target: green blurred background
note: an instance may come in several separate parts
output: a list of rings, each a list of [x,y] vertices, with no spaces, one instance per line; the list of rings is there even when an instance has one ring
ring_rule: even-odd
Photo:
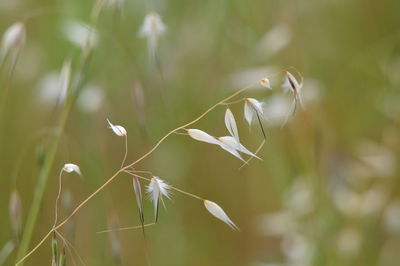
[[[219,203],[242,231],[237,233],[210,215],[200,202],[175,192],[160,211],[159,223],[146,230],[151,265],[399,265],[400,231],[399,133],[400,111],[399,75],[400,67],[400,1],[331,0],[285,1],[272,0],[160,1],[125,1],[121,7],[104,6],[95,27],[96,43],[86,67],[80,72],[82,49],[72,41],[90,23],[95,1],[0,0],[0,33],[19,20],[25,22],[27,37],[12,76],[7,74],[8,66],[3,66],[1,74],[0,159],[0,248],[11,240],[16,246],[3,265],[14,265],[21,235],[13,233],[9,212],[10,195],[17,190],[20,196],[23,230],[28,216],[38,179],[54,141],[59,135],[59,144],[52,163],[32,236],[31,248],[45,235],[53,224],[58,172],[66,162],[80,165],[83,179],[72,173],[64,176],[60,216],[65,218],[76,205],[102,184],[119,168],[124,152],[124,140],[114,135],[106,123],[106,118],[128,129],[129,162],[140,157],[170,130],[196,117],[212,105],[241,87],[272,73],[293,66],[304,76],[305,110],[298,109],[286,126],[282,127],[282,101],[287,97],[281,88],[282,75],[271,77],[273,90],[252,90],[243,95],[265,101],[266,112],[279,117],[266,119],[267,143],[259,154],[264,161],[254,160],[240,171],[241,162],[217,147],[195,141],[186,136],[173,135],[153,154],[136,167],[142,170],[150,170],[170,184]],[[145,242],[140,229],[111,234],[95,234],[103,229],[140,224],[130,176],[122,174],[85,206],[61,231],[74,246],[87,265],[146,265]],[[146,40],[137,36],[144,18],[152,10],[160,14],[168,29],[159,39],[156,62],[150,60]],[[66,59],[72,59],[72,85],[83,72],[83,79],[75,102],[57,103],[59,92],[57,85],[58,73]],[[232,105],[244,145],[254,151],[263,138],[256,124],[249,131],[242,114],[242,104]],[[219,107],[194,126],[218,136],[227,134],[223,121],[225,107]],[[51,261],[50,238],[26,261],[25,265],[49,265]],[[146,223],[153,220],[152,203],[145,200]],[[67,105],[72,108],[60,133],[60,122]],[[68,265],[81,264],[74,254],[67,252]]]

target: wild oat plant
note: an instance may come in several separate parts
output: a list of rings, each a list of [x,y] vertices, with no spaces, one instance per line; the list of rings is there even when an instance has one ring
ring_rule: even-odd
[[[121,228],[108,228],[97,233],[109,233],[111,238],[114,231],[141,229],[146,241],[146,227],[155,226],[160,222],[159,213],[160,205],[167,206],[166,201],[172,198],[172,191],[179,193],[199,201],[210,214],[223,222],[235,231],[240,231],[240,225],[235,223],[225,210],[217,203],[205,197],[193,194],[159,176],[150,169],[137,169],[137,164],[148,158],[168,137],[191,138],[197,141],[218,146],[222,152],[227,152],[242,162],[240,168],[250,165],[252,159],[263,160],[257,155],[267,141],[267,133],[263,124],[267,120],[262,102],[254,98],[243,97],[250,88],[260,86],[267,90],[272,90],[270,79],[283,80],[282,86],[293,96],[293,101],[283,120],[282,127],[294,113],[299,105],[303,108],[302,92],[303,80],[299,72],[292,67],[266,76],[245,87],[240,89],[211,107],[199,116],[186,124],[177,127],[166,134],[146,153],[134,161],[127,163],[129,142],[127,130],[121,125],[114,124],[114,119],[104,118],[105,123],[116,136],[124,139],[123,157],[119,169],[102,185],[75,207],[67,217],[60,221],[59,216],[60,201],[63,193],[62,186],[63,180],[67,175],[74,174],[83,178],[86,171],[74,163],[67,163],[59,170],[57,194],[54,205],[54,220],[53,225],[45,236],[29,251],[28,248],[35,225],[44,190],[59,142],[61,132],[54,138],[51,151],[45,156],[43,169],[40,173],[37,190],[24,228],[22,225],[21,208],[21,201],[19,193],[15,189],[11,194],[9,209],[12,229],[15,235],[15,241],[8,242],[2,250],[0,258],[3,262],[14,249],[18,248],[18,260],[15,265],[22,265],[38,249],[47,241],[51,241],[52,266],[64,266],[67,262],[67,253],[75,265],[75,257],[84,265],[84,260],[76,249],[62,233],[60,229],[66,226],[77,212],[114,180],[122,174],[128,174],[132,180],[132,191],[135,197],[140,219],[138,225]],[[98,1],[92,12],[92,22],[91,26],[73,25],[68,24],[67,30],[73,39],[81,48],[81,56],[77,71],[73,73],[71,59],[66,59],[62,67],[58,80],[60,91],[57,102],[64,105],[60,126],[60,132],[64,127],[69,113],[75,102],[83,84],[86,80],[87,68],[89,60],[96,47],[96,24],[100,15],[106,8],[113,7],[118,11],[121,7],[123,1]],[[10,86],[10,82],[18,60],[18,56],[26,41],[26,30],[24,22],[18,22],[9,27],[4,33],[0,52],[0,65],[5,71],[4,80],[6,89]],[[160,15],[155,12],[150,12],[144,19],[139,36],[147,38],[149,59],[154,64],[158,64],[157,51],[159,38],[165,33],[166,29]],[[250,127],[257,123],[259,130],[260,145],[254,152],[246,147],[245,140],[240,136],[235,116],[230,107],[235,105],[243,105],[243,117]],[[212,133],[212,129],[202,129],[196,128],[196,123],[206,118],[208,114],[218,108],[225,108],[225,114],[222,120],[227,128],[226,136],[216,136]],[[149,212],[143,208],[145,193],[154,204],[152,223],[145,223],[145,214]],[[257,131],[253,130],[253,135],[257,135]],[[3,95],[1,99],[5,99],[7,95]]]

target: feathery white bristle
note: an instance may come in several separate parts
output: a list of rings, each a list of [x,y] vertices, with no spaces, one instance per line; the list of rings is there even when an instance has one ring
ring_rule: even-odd
[[[163,196],[170,198],[170,186],[163,180],[156,176],[153,176],[153,177],[150,182],[150,183],[147,187],[147,193],[148,193],[151,200],[153,201],[154,205],[155,219],[157,223],[158,217],[159,200],[163,201]]]
[[[164,34],[166,30],[166,27],[162,20],[160,15],[158,13],[154,12],[149,12],[144,19],[141,29],[140,28],[139,36],[147,38],[148,45],[148,49],[151,57],[154,58],[160,36]]]

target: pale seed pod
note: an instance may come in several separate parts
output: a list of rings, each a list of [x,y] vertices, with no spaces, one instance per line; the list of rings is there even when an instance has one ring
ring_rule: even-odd
[[[227,137],[234,139],[233,137],[229,136],[225,137],[221,137],[217,138],[219,142],[218,144],[221,148],[230,153],[242,161],[245,162],[245,161],[242,157],[238,151],[238,147],[232,147],[231,142],[227,143],[226,140]],[[239,142],[233,141],[236,143],[238,143]]]
[[[108,118],[107,120],[108,122],[110,127],[117,136],[127,136],[127,132],[124,127],[123,127],[119,125],[113,125],[109,120]]]
[[[269,79],[268,78],[264,78],[260,80],[260,85],[266,88],[271,90],[272,89],[270,83]]]
[[[239,229],[232,221],[224,211],[221,207],[214,202],[208,200],[204,200],[204,205],[207,210],[215,217],[219,219],[235,230],[240,231]]]
[[[135,194],[136,201],[139,209],[139,212],[141,223],[144,224],[144,217],[142,203],[142,197],[141,186],[138,177],[134,176],[133,179],[133,186]]]
[[[289,87],[291,90],[294,96],[294,98],[295,104],[299,103],[302,108],[304,109],[304,106],[302,98],[302,94],[301,90],[303,85],[302,81],[300,84],[297,80],[290,72],[286,71],[286,81],[289,85]]]
[[[230,147],[233,149],[235,149],[240,152],[256,158],[260,160],[262,159],[250,151],[240,143],[233,137],[229,136],[224,136],[218,138],[221,142]]]
[[[68,173],[75,172],[79,175],[82,175],[80,170],[79,166],[75,165],[77,164],[68,163],[64,165],[63,170],[64,171]]]
[[[250,126],[252,122],[253,116],[254,111],[253,110],[248,101],[245,101],[244,108],[244,115],[245,119],[249,125]]]
[[[225,123],[226,127],[232,136],[239,142],[239,135],[235,119],[233,114],[229,108],[228,108],[225,113]]]
[[[198,129],[188,129],[188,132],[189,136],[196,140],[203,142],[209,143],[211,144],[215,144],[219,145],[219,141],[214,137],[203,131]]]

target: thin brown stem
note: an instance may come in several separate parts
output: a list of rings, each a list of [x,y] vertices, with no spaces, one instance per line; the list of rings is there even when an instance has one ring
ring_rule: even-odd
[[[235,101],[230,102],[226,102],[220,104],[222,105],[232,105],[238,103],[239,103],[245,100],[245,98],[241,98],[243,99],[239,99]]]
[[[155,223],[148,223],[150,224],[145,224],[142,226],[143,225],[135,226],[126,227],[110,229],[97,232],[96,233],[98,234],[111,232],[122,231],[127,230],[140,229],[143,227],[147,227],[157,224]]]
[[[126,133],[125,138],[125,152],[121,165],[120,169],[121,168],[122,168],[125,163],[127,157],[128,151],[128,137]]]
[[[58,188],[58,193],[56,198],[55,207],[55,218],[53,226],[53,228],[56,226],[58,218],[58,202],[60,198],[62,186],[62,174],[64,170],[62,168],[61,171],[60,170],[58,181],[59,181]]]

